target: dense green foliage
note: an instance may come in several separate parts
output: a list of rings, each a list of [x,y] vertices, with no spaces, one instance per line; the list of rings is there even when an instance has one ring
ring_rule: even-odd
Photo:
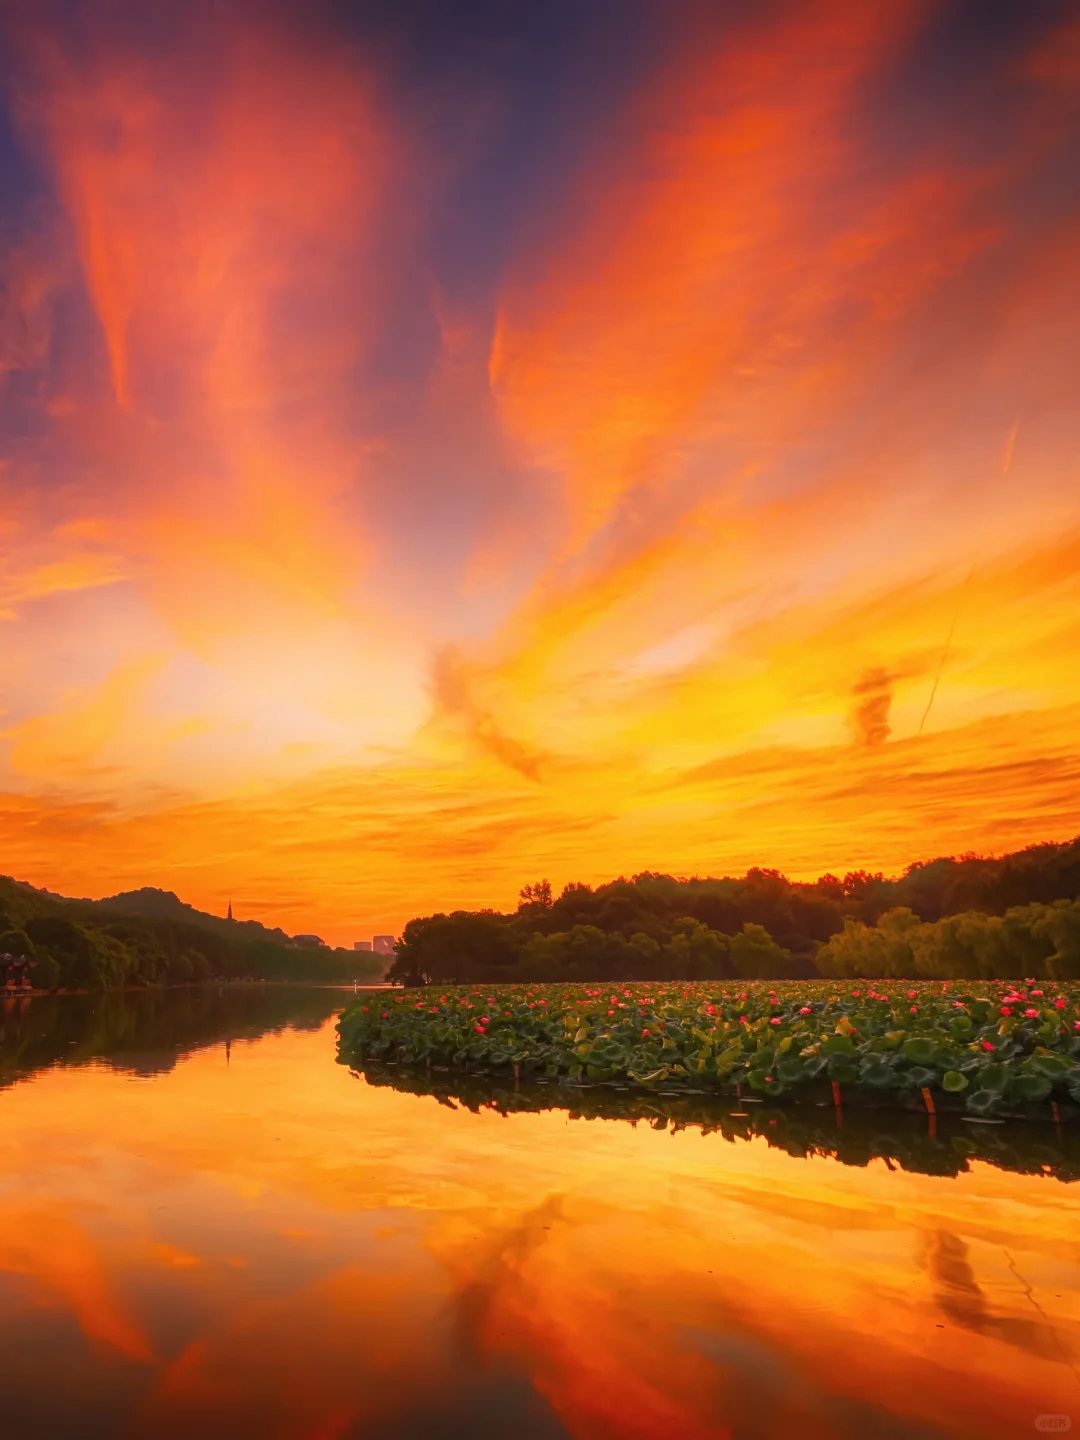
[[[880,978],[1035,978],[1058,981],[1080,978],[1080,901],[1061,900],[1048,904],[1032,904],[1010,908],[1003,917],[970,912],[927,923],[904,907],[886,912],[873,928],[849,918],[843,931],[818,950],[816,962],[823,975]]]
[[[192,919],[171,919],[113,910],[99,903],[65,900],[0,877],[0,932],[25,938],[35,961],[31,975],[35,988],[101,990],[133,986],[189,983],[217,979],[268,979],[329,983],[369,980],[382,971],[380,959],[368,953],[324,948],[299,950],[265,937],[273,932],[207,917],[216,923],[209,926]],[[182,906],[195,917],[201,913]]]
[[[409,922],[388,975],[409,985],[474,981],[488,983],[516,979],[539,981],[623,980],[661,978],[682,979],[754,978],[786,973],[790,957],[760,925],[748,924],[731,937],[688,917],[675,921],[661,939],[642,930],[628,935],[579,923],[566,932],[527,934],[498,915],[460,913]]]
[[[970,1112],[980,1116],[1051,1100],[1080,1103],[1080,986],[988,983],[894,985],[887,994],[872,986],[821,980],[740,985],[632,984],[600,989],[581,986],[458,988],[416,1000],[413,994],[369,995],[348,1008],[339,1023],[340,1055],[348,1061],[376,1060],[489,1069],[590,1081],[620,1081],[648,1087],[737,1092],[742,1087],[763,1096],[812,1096],[838,1084],[854,1098],[871,1097],[904,1103],[927,1091],[940,1097],[963,1097]]]
[[[405,984],[760,978],[810,978],[821,973],[922,976],[1080,976],[1080,910],[1067,904],[1080,898],[1080,841],[1042,845],[1000,858],[944,858],[913,866],[895,880],[861,871],[800,884],[773,870],[752,869],[740,878],[681,878],[647,872],[596,887],[571,883],[555,898],[547,880],[524,887],[516,913],[458,911],[413,919],[407,924],[389,977]],[[895,936],[901,913],[920,925],[917,954]],[[974,941],[974,911],[1003,921]],[[934,923],[955,915],[965,923],[933,929]]]

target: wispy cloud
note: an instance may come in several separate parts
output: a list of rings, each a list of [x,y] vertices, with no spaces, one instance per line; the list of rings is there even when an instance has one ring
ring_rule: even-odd
[[[665,43],[624,78],[570,148],[509,164],[514,96],[492,87],[478,103],[451,68],[410,66],[381,34],[294,9],[170,10],[135,36],[109,6],[86,0],[66,30],[30,6],[7,28],[6,93],[24,170],[0,234],[0,830],[5,869],[82,894],[158,882],[209,905],[240,890],[275,897],[288,923],[347,938],[355,921],[393,926],[425,906],[508,903],[528,875],[596,879],[640,867],[709,871],[763,861],[803,873],[850,864],[897,866],[933,850],[996,848],[1077,830],[1080,455],[1073,378],[1080,363],[1080,212],[1064,180],[1076,150],[1075,31],[1019,16],[1014,45],[968,57],[940,96],[925,65],[937,41],[925,7],[822,1],[731,15],[674,6]],[[568,77],[529,106],[572,103]]]

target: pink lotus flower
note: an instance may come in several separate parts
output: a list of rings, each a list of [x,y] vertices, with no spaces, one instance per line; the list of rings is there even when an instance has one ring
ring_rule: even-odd
[[[780,1017],[772,1017],[769,1022],[772,1026],[779,1026],[782,1022]]]
[[[999,1013],[1004,1016],[1010,1016],[1012,1012],[1011,1008],[1007,1006],[1002,1006]]]
[[[1030,993],[1032,997],[1042,997],[1044,993],[1041,989],[1033,989]]]
[[[990,1042],[985,1039],[982,1043],[982,1048],[984,1051],[991,1052],[995,1050],[995,1046]]]
[[[1067,1003],[1064,997],[1058,997],[1054,1003],[1056,1009],[1061,1010],[1066,1008]]]
[[[489,1018],[487,1015],[481,1017],[481,1024],[486,1025],[490,1023]]]
[[[799,1009],[799,1014],[804,1015],[812,1013],[811,1006],[804,1006]]]
[[[486,1033],[485,1027],[481,1024],[477,1023],[474,1028],[476,1032],[482,1035]]]
[[[1036,1018],[1040,1012],[1034,1008],[1027,1008],[1024,1012],[1025,1018]]]
[[[648,1028],[644,1028],[642,1031],[643,1038],[644,1036],[648,1036],[652,1033]]]
[[[914,1014],[918,1013],[918,1006],[912,1005],[910,1008],[910,1014]]]
[[[916,998],[917,993],[914,989],[907,992],[907,998],[912,999]]]

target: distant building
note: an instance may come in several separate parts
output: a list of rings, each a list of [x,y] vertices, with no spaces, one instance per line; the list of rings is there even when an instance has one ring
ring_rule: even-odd
[[[374,953],[385,955],[394,955],[396,942],[394,935],[376,935],[373,940],[372,945]]]
[[[372,952],[372,942],[370,941],[359,940],[354,942],[353,947],[354,951],[361,951]]]
[[[327,944],[321,937],[311,934],[300,934],[293,937],[293,945],[300,948],[318,948],[323,947]]]

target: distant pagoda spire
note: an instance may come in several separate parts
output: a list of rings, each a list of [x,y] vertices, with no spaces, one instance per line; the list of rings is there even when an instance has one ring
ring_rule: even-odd
[[[228,904],[227,918],[230,922],[234,919],[231,899],[231,897]]]

